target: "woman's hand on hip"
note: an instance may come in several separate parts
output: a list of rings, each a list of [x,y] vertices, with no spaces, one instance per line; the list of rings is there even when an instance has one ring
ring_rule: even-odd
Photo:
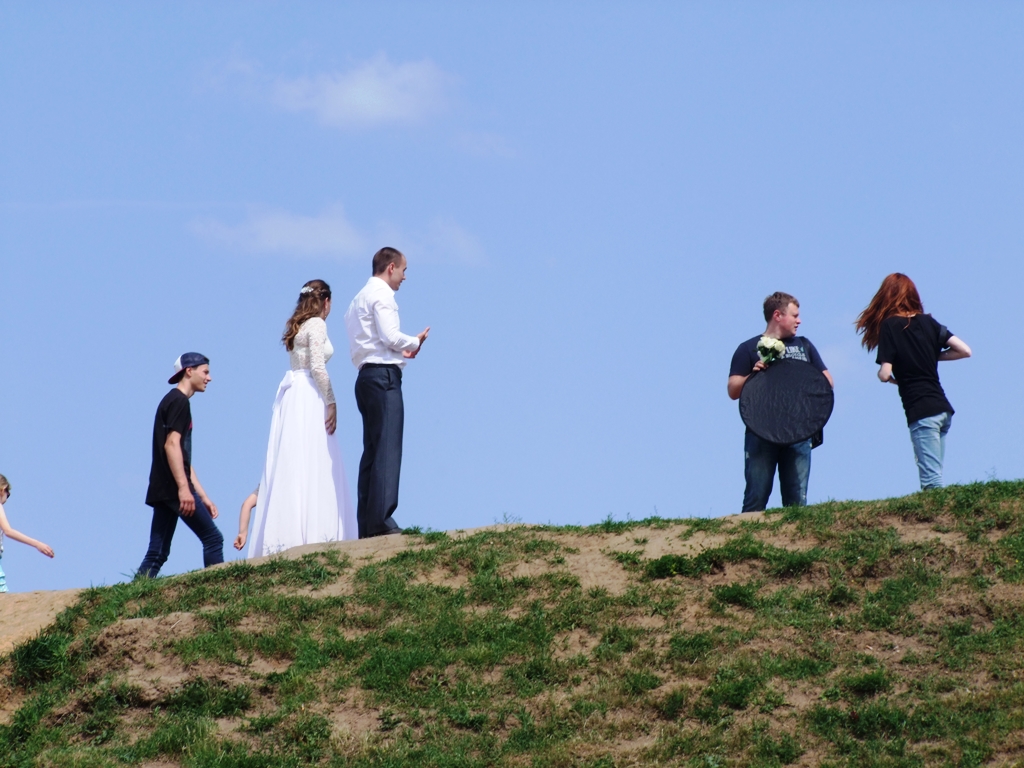
[[[326,430],[329,435],[333,435],[336,429],[337,415],[337,407],[335,402],[327,405],[325,422]]]

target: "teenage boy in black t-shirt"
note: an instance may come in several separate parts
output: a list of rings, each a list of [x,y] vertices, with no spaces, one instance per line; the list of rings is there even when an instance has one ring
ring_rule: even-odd
[[[783,506],[806,505],[812,446],[810,439],[790,445],[780,445],[763,440],[747,428],[745,435],[745,488],[742,512],[764,510],[771,494],[776,468],[778,469]],[[834,382],[814,345],[805,337],[795,335],[800,324],[799,303],[796,298],[786,293],[776,292],[766,298],[763,307],[767,327],[763,335],[783,341],[786,348],[781,357],[809,362],[821,372],[833,387]],[[731,399],[738,400],[749,375],[766,368],[757,351],[758,335],[740,344],[733,355],[728,382],[728,394]]]
[[[211,380],[208,357],[195,352],[182,354],[174,364],[175,371],[168,383],[177,385],[160,401],[154,422],[151,472],[146,504],[154,508],[149,547],[136,576],[156,577],[168,557],[179,515],[203,543],[204,567],[223,562],[223,537],[213,521],[218,515],[217,507],[205,493],[191,464],[192,423],[189,400],[194,393],[204,391]]]

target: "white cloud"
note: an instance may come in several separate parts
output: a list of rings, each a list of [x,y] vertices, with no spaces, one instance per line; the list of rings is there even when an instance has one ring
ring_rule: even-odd
[[[368,259],[380,246],[389,245],[398,248],[413,258],[432,262],[478,264],[485,259],[484,249],[477,238],[451,218],[436,218],[421,230],[412,230],[383,223],[366,231],[353,225],[340,204],[334,204],[316,215],[297,214],[281,210],[255,210],[242,222],[231,224],[210,218],[193,220],[190,227],[194,234],[209,242],[246,252],[299,256],[326,256],[341,259]]]
[[[383,53],[349,71],[293,79],[279,78],[272,85],[272,100],[281,108],[296,112],[313,112],[324,125],[341,128],[358,128],[393,123],[412,123],[421,121],[444,108],[452,78],[429,60],[394,64]]]
[[[340,205],[332,205],[316,216],[304,215],[278,210],[254,212],[245,221],[233,225],[210,219],[197,220],[191,224],[193,232],[205,239],[245,251],[261,253],[281,253],[299,256],[320,255],[331,255],[343,258],[364,256],[370,246],[366,237],[353,226]]]

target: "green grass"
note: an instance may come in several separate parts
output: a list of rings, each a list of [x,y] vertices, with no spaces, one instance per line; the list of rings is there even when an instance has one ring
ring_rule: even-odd
[[[758,592],[760,585],[756,583],[743,584],[736,583],[712,587],[712,595],[715,600],[722,603],[745,608],[754,608],[758,602]]]
[[[1021,760],[1016,734],[1024,728],[1024,685],[1019,676],[1024,630],[1019,604],[1024,573],[1024,483],[994,482],[954,487],[879,502],[841,502],[771,511],[759,519],[607,520],[590,528],[541,526],[482,531],[464,538],[431,531],[409,531],[410,547],[378,562],[353,562],[334,549],[306,556],[91,589],[39,636],[19,646],[3,660],[5,695],[17,706],[0,726],[0,766],[123,766],[162,761],[190,768],[296,766],[618,766],[643,764],[783,766],[809,759],[831,766],[963,766]],[[170,614],[192,614],[189,632],[161,631],[130,653],[109,640],[109,626],[124,620],[158,620]],[[595,586],[574,565],[583,548],[599,548],[616,578]],[[151,687],[149,661],[170,666],[174,680]]]
[[[754,534],[748,532],[737,536],[725,544],[705,550],[696,556],[676,555],[666,555],[648,562],[645,567],[645,574],[652,579],[669,578],[673,576],[699,577],[722,569],[727,565],[759,559],[767,564],[767,574],[781,578],[796,577],[807,573],[823,556],[817,549],[802,551],[793,551],[766,544],[758,540]]]

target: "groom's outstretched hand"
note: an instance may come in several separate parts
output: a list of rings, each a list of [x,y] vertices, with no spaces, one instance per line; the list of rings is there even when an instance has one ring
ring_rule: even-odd
[[[430,328],[429,326],[416,337],[419,339],[420,345],[414,350],[404,350],[402,354],[405,358],[414,359],[421,349],[423,344],[429,335]]]

